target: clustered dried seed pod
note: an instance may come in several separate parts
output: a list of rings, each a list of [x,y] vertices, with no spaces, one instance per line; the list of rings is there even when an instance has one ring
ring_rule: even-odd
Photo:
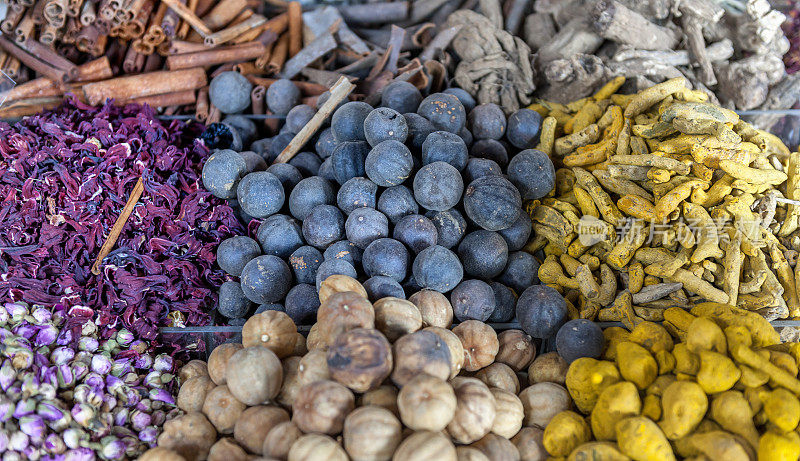
[[[350,281],[346,291],[332,293],[325,299],[322,317],[316,327],[326,335],[326,347],[279,359],[275,352],[256,341],[249,347],[219,346],[220,352],[213,351],[208,370],[225,371],[226,385],[216,385],[211,378],[196,375],[203,367],[196,363],[188,363],[184,375],[189,377],[179,393],[179,403],[189,411],[164,437],[164,446],[193,460],[205,456],[232,461],[243,456],[290,460],[401,460],[434,459],[451,460],[520,459],[521,454],[543,453],[541,430],[554,415],[569,406],[568,393],[560,384],[540,380],[548,379],[563,380],[563,373],[546,370],[535,374],[537,382],[528,388],[528,381],[520,382],[513,366],[521,370],[548,365],[560,369],[556,362],[534,362],[535,348],[530,337],[518,330],[501,333],[502,342],[488,325],[472,319],[451,329],[432,325],[425,327],[415,314],[414,328],[406,328],[409,311],[421,314],[416,304],[395,298],[378,299],[373,306]],[[202,413],[190,411],[203,397]],[[507,363],[493,360],[502,356]],[[386,333],[397,337],[387,340]]]

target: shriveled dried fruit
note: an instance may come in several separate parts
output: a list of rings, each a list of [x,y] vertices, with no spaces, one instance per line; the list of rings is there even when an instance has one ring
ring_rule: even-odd
[[[229,390],[227,386],[218,386],[209,393],[203,405],[203,413],[214,426],[219,433],[226,434],[232,434],[236,422],[240,417],[246,408],[246,405],[237,400]]]
[[[521,330],[512,329],[504,331],[498,334],[499,349],[495,361],[508,365],[515,371],[520,371],[527,368],[534,359],[536,355],[536,348],[531,336]]]
[[[421,374],[408,382],[400,391],[397,396],[397,406],[400,412],[401,419],[406,426],[414,430],[428,430],[436,432],[443,430],[450,422],[455,414],[457,402],[454,390],[450,384],[442,379],[425,374]]]
[[[262,449],[264,440],[273,427],[281,423],[290,421],[289,415],[287,411],[281,408],[274,406],[265,406],[261,405],[248,408],[243,412],[241,416],[236,422],[234,428],[234,439],[243,447],[252,453],[259,453]]]
[[[519,380],[516,374],[509,366],[502,363],[495,362],[477,372],[475,376],[491,388],[499,388],[517,394],[519,391],[520,385]]]
[[[419,309],[411,302],[403,299],[391,297],[386,297],[375,302],[373,306],[375,311],[375,320],[376,328],[382,332],[391,341],[395,341],[400,337],[406,334],[419,330],[422,326],[422,318]]]
[[[348,457],[345,451],[335,440],[328,436],[320,434],[306,434],[297,439],[291,448],[288,454],[288,461],[348,461]]]
[[[293,412],[292,421],[304,432],[315,432],[332,435],[341,433],[345,418],[354,409],[354,397],[351,391],[341,384],[331,381],[318,381],[304,386],[299,391],[292,408]]]
[[[475,320],[467,320],[454,327],[453,332],[460,338],[464,351],[464,369],[468,371],[476,371],[493,363],[499,349],[499,344],[496,332],[492,327],[482,322]]]
[[[516,435],[522,427],[524,416],[524,408],[522,403],[518,396],[511,392],[496,388],[490,388],[490,391],[495,398],[496,406],[496,414],[491,431],[500,436],[510,439]]]
[[[391,376],[392,381],[400,388],[420,373],[426,373],[444,380],[448,378],[451,372],[450,355],[448,347],[440,337],[431,331],[418,331],[402,337],[396,341],[393,347],[393,352],[395,359],[395,366]]]
[[[345,420],[343,434],[344,448],[353,460],[367,460],[390,459],[402,439],[402,426],[397,418],[389,411],[383,408],[375,406],[363,406],[350,413]]]
[[[275,425],[267,434],[264,440],[261,451],[263,456],[278,459],[286,459],[290,449],[296,440],[302,436],[300,429],[291,421],[287,421]]]
[[[342,292],[331,295],[320,305],[317,316],[318,333],[323,344],[330,345],[342,333],[357,328],[375,328],[375,315],[373,306],[366,297],[354,292]]]
[[[242,349],[229,358],[228,373],[228,387],[231,393],[241,402],[247,405],[257,405],[277,396],[281,388],[283,377],[282,364],[274,352],[264,346],[255,346]]]
[[[443,340],[449,350],[450,356],[451,371],[450,376],[451,379],[458,375],[462,368],[464,363],[464,359],[465,355],[461,341],[457,335],[450,330],[439,327],[432,326],[422,329],[425,331],[433,332]]]
[[[365,288],[355,279],[349,276],[341,274],[335,274],[326,278],[319,286],[319,299],[320,303],[324,303],[331,295],[344,292],[354,292],[365,298],[368,297]]]
[[[391,373],[393,365],[391,346],[379,330],[358,328],[344,333],[338,336],[327,352],[327,363],[330,374],[333,379],[356,392],[362,393],[378,387]]]
[[[455,391],[457,402],[456,411],[453,420],[447,425],[447,431],[457,443],[468,444],[480,439],[491,431],[496,413],[496,404],[494,396],[483,382],[473,378],[456,377],[451,381]]]
[[[297,339],[297,328],[295,324],[285,312],[269,310],[253,316],[247,320],[242,329],[242,345],[246,348],[254,346],[263,346],[268,348],[274,352],[279,358],[287,357],[293,353]]]
[[[216,385],[224,385],[227,381],[226,375],[227,370],[228,360],[232,355],[243,348],[242,344],[234,343],[224,343],[214,349],[209,356],[207,369],[210,377]]]
[[[163,425],[163,431],[158,438],[158,446],[174,451],[187,460],[204,459],[217,438],[217,433],[214,427],[204,414],[196,412],[191,412],[168,421]]]
[[[409,299],[419,310],[421,314],[424,327],[433,326],[443,328],[449,328],[453,320],[453,309],[448,298],[440,292],[434,290],[424,289],[411,295]]]
[[[423,431],[416,431],[404,440],[399,446],[393,457],[393,461],[437,460],[446,461],[457,461],[456,449],[453,443],[445,436],[439,432]]]

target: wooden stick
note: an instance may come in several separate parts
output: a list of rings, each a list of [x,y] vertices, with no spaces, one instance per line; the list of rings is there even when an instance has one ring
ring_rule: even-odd
[[[235,25],[219,31],[205,37],[204,42],[206,46],[217,46],[230,41],[242,34],[260,26],[266,22],[266,17],[259,15],[255,15]]]
[[[110,252],[116,243],[130,215],[133,211],[141,196],[144,190],[142,177],[140,176],[135,185],[124,207],[111,230],[106,240],[102,246],[95,262],[91,269],[92,273],[96,275],[100,275],[100,268],[102,261]]]
[[[303,47],[302,30],[303,26],[302,9],[300,2],[296,1],[289,2],[287,13],[288,17],[289,41],[288,56],[293,57],[300,52]]]
[[[203,37],[211,34],[212,30],[186,6],[176,0],[162,0],[169,8],[177,14],[185,21],[196,31]]]
[[[168,56],[166,60],[167,69],[173,70],[184,69],[201,66],[208,66],[226,63],[245,61],[254,59],[263,54],[265,46],[257,41],[244,44],[217,48],[204,51]]]
[[[325,120],[329,117],[341,101],[345,100],[355,87],[346,77],[342,77],[330,90],[331,95],[328,99],[312,118],[289,143],[283,150],[276,159],[274,163],[285,163],[292,159],[317,131]]]

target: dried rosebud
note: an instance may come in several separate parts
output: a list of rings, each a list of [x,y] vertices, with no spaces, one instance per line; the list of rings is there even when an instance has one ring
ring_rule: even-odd
[[[29,415],[19,418],[19,423],[20,429],[30,437],[34,439],[41,439],[44,437],[46,428],[44,421],[39,415]]]
[[[83,383],[91,387],[91,388],[99,390],[105,388],[105,380],[104,376],[103,376],[98,373],[94,372],[90,372],[83,378]]]
[[[11,317],[5,306],[0,306],[0,325],[5,325],[9,323]]]
[[[127,448],[124,442],[112,436],[102,438],[101,445],[100,455],[103,459],[110,460],[120,459],[124,457]]]
[[[39,393],[38,397],[50,400],[56,399],[56,387],[48,382],[39,385],[38,393]]]
[[[141,394],[137,391],[129,388],[125,390],[125,396],[124,400],[126,405],[133,406],[137,406],[140,402],[142,398]]]
[[[85,447],[80,447],[75,449],[69,450],[64,456],[64,461],[95,461],[96,458],[94,452],[91,448]]]
[[[167,404],[174,405],[175,403],[174,397],[170,393],[163,389],[151,389],[149,393],[150,400],[163,402]]]
[[[28,306],[22,303],[5,303],[4,307],[10,316],[11,323],[15,324],[23,320],[25,316],[29,314]]]
[[[51,312],[47,309],[42,307],[37,307],[32,310],[30,314],[39,325],[43,325],[52,321],[53,316]]]
[[[115,340],[119,345],[124,347],[129,345],[135,339],[133,333],[126,329],[122,329],[116,333]]]
[[[54,326],[48,325],[40,328],[37,333],[33,344],[39,347],[51,345],[55,343],[58,335],[59,330]]]
[[[153,357],[149,354],[141,354],[134,360],[134,367],[138,369],[152,369],[154,361]]]
[[[16,381],[17,372],[12,363],[10,359],[5,359],[0,367],[0,387],[3,391],[7,391],[11,385]]]
[[[0,394],[0,423],[3,423],[9,420],[13,417],[15,406],[14,402],[6,396]],[[4,431],[0,431],[1,434]]]
[[[92,371],[101,375],[106,375],[111,371],[112,365],[112,360],[108,356],[100,354],[96,354],[92,359],[91,366]]]
[[[17,401],[22,397],[22,393],[21,386],[18,382],[13,383],[6,391],[6,395],[10,397],[12,400]]]
[[[152,418],[149,414],[136,410],[134,410],[130,415],[130,420],[132,428],[139,431],[150,425],[152,422]]]
[[[18,419],[24,416],[30,415],[34,413],[36,409],[37,403],[34,399],[30,398],[31,399],[23,399],[18,401],[13,414],[14,418]]]
[[[62,437],[66,446],[71,449],[75,449],[80,447],[81,442],[89,440],[89,435],[82,430],[77,428],[68,428],[61,433]]]
[[[146,375],[144,379],[143,384],[149,387],[158,388],[163,386],[163,382],[161,380],[161,372],[157,371],[152,371]]]
[[[23,372],[18,377],[21,381],[21,385],[23,393],[31,396],[39,394],[40,382],[39,378],[35,374],[31,372]]]
[[[6,451],[8,447],[9,441],[9,436],[7,432],[5,431],[0,431],[0,453],[2,453]],[[0,311],[2,311],[2,307],[0,307]]]
[[[133,371],[130,358],[121,358],[119,359],[115,359],[111,368],[110,373],[115,376],[121,376],[125,374]]]
[[[151,427],[146,428],[139,432],[138,436],[139,440],[148,444],[154,444],[158,436],[158,428],[154,426],[149,426]]]
[[[75,357],[75,353],[74,349],[64,346],[60,346],[53,350],[50,355],[50,359],[53,364],[58,365],[67,364]]]
[[[56,375],[59,388],[71,388],[75,383],[75,378],[72,367],[66,364],[60,364],[56,369]]]
[[[96,338],[84,336],[79,339],[78,343],[78,347],[79,351],[94,352],[99,348],[99,343]]]
[[[159,354],[155,359],[153,367],[154,370],[162,372],[168,372],[172,371],[174,364],[172,357],[166,354]]]
[[[89,336],[93,335],[97,333],[97,326],[94,322],[90,321],[85,321],[81,327],[81,335],[84,336]]]
[[[74,377],[77,382],[81,380],[88,375],[89,371],[89,365],[83,362],[73,362],[71,366]]]
[[[65,346],[71,344],[74,337],[71,329],[63,329],[60,333],[56,341],[56,345],[57,344],[61,346]]]
[[[21,451],[26,448],[29,444],[29,436],[23,432],[17,431],[12,433],[9,439],[9,449],[16,451]]]
[[[146,342],[145,342],[141,340],[136,340],[130,344],[130,349],[135,351],[141,354],[148,350],[149,347]]]
[[[117,407],[113,412],[113,421],[116,426],[124,426],[128,420],[130,413],[129,409],[122,407]]]
[[[12,333],[25,339],[30,340],[38,332],[39,328],[38,326],[26,323],[21,323],[12,328]]]
[[[6,355],[10,357],[12,366],[17,370],[29,368],[33,363],[34,357],[34,352],[29,347],[17,346],[8,346],[5,351]]]
[[[47,453],[52,454],[61,454],[65,452],[67,448],[65,443],[61,435],[53,433],[50,433],[45,439],[42,445],[42,447]]]
[[[151,412],[152,410],[152,402],[149,398],[144,398],[139,401],[135,406],[135,408],[141,411],[146,412]]]
[[[92,406],[88,404],[84,403],[76,403],[73,407],[71,411],[71,415],[74,421],[80,425],[84,427],[88,427],[91,421],[95,417],[95,412]]]
[[[112,339],[107,339],[109,340],[104,341],[101,347],[102,350],[108,352],[113,352],[119,349],[119,345],[116,340]]]
[[[106,394],[103,396],[103,400],[102,411],[107,412],[113,410],[117,406],[118,402],[114,396],[110,394]]]
[[[65,414],[65,410],[64,410],[58,405],[56,401],[50,400],[48,401],[40,401],[36,406],[36,414],[43,418],[46,421],[55,421],[64,418]]]
[[[163,425],[166,420],[166,413],[163,411],[159,410],[155,410],[152,414],[153,425],[158,426],[159,426]]]
[[[133,372],[128,372],[130,373],[126,373],[122,378],[122,381],[127,385],[137,385],[139,384],[141,380],[138,374],[137,374]]]
[[[94,352],[84,351],[78,351],[75,356],[74,361],[76,362],[80,362],[84,363],[88,366],[91,362],[92,357],[94,356]]]

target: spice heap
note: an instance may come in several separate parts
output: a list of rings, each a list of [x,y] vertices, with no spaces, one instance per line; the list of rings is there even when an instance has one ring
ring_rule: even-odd
[[[788,18],[783,27],[784,32],[790,43],[790,49],[784,56],[784,63],[788,73],[793,74],[800,71],[800,9],[796,7],[788,12]]]
[[[0,123],[0,209],[4,231],[0,235],[1,298],[34,304],[67,306],[69,315],[93,320],[105,339],[124,327],[133,332],[137,339],[155,339],[158,325],[206,325],[216,300],[216,292],[225,275],[214,263],[214,250],[222,239],[244,232],[231,208],[205,191],[199,183],[199,168],[209,152],[196,138],[201,126],[172,122],[166,125],[156,119],[154,110],[139,105],[87,107],[71,99],[55,110],[30,117],[14,125]],[[122,230],[115,248],[102,262],[100,276],[91,272],[92,265],[139,177],[143,183],[143,196]]]
[[[666,309],[664,326],[643,320],[630,330],[614,327],[603,331],[608,343],[602,358],[583,357],[572,362],[566,374],[566,385],[577,409],[560,412],[549,420],[543,435],[543,446],[551,456],[572,459],[614,459],[673,460],[677,459],[774,460],[796,459],[800,454],[800,438],[796,431],[800,417],[800,381],[797,377],[800,343],[780,343],[778,335],[764,319],[753,313],[716,303],[702,303],[688,311],[680,308]]]
[[[67,91],[93,106],[104,103],[106,98],[114,98],[120,103],[137,102],[165,108],[165,112],[195,115],[199,121],[217,122],[225,111],[216,105],[207,82],[222,72],[234,70],[248,79],[245,110],[256,115],[265,115],[264,92],[278,77],[293,79],[306,97],[315,98],[343,74],[359,82],[359,94],[380,98],[380,90],[396,75],[421,87],[439,88],[447,79],[448,69],[437,60],[459,29],[440,27],[461,2],[423,1],[320,6],[303,14],[300,2],[248,2],[244,0],[137,0],[133,1],[93,0],[34,2],[14,0],[9,3],[9,13],[0,25],[0,68],[20,82],[32,79],[12,89],[0,114],[3,118],[27,115],[56,105]],[[91,73],[85,66],[95,60]]]
[[[334,275],[322,283],[320,317],[305,342],[286,313],[269,311],[251,317],[243,327],[242,344],[229,343],[217,347],[205,363],[194,361],[186,365],[176,405],[187,414],[167,422],[155,448],[140,458],[144,461],[167,459],[212,459],[244,460],[250,456],[297,461],[364,459],[398,460],[441,459],[542,459],[546,454],[541,446],[542,429],[550,418],[572,404],[564,384],[567,365],[555,352],[537,357],[532,339],[519,329],[496,333],[489,325],[470,319],[450,329],[454,311],[446,297],[432,290],[423,290],[406,300],[389,297],[369,303],[364,287],[352,278]],[[527,369],[527,383],[516,374]]]
[[[535,283],[538,263],[532,254],[521,251],[531,234],[531,221],[522,209],[523,200],[541,198],[553,188],[555,177],[551,161],[544,153],[529,149],[537,140],[541,118],[534,110],[520,109],[507,117],[497,104],[477,104],[465,91],[454,88],[425,97],[408,81],[393,81],[383,90],[380,108],[358,101],[346,102],[333,112],[329,127],[322,130],[307,151],[288,157],[301,148],[292,141],[315,113],[310,106],[299,104],[299,94],[288,80],[278,81],[266,92],[270,107],[283,106],[288,112],[285,125],[277,136],[253,142],[251,148],[262,154],[224,149],[216,151],[203,166],[203,184],[214,196],[237,202],[255,237],[236,236],[222,242],[217,251],[217,264],[238,280],[226,282],[220,289],[219,313],[239,325],[255,310],[284,309],[297,324],[312,324],[319,301],[316,293],[322,280],[335,273],[362,279],[372,301],[385,296],[405,297],[423,287],[450,294],[458,320],[512,321],[518,296]],[[251,139],[253,129],[230,127],[239,146]]]
[[[689,307],[700,299],[734,305],[760,313],[768,319],[800,317],[800,307],[794,273],[800,242],[797,205],[784,203],[798,198],[796,171],[800,154],[792,153],[775,137],[740,120],[734,112],[709,103],[704,92],[686,89],[684,78],[669,80],[633,95],[613,95],[624,79],[617,78],[591,97],[565,105],[544,102],[534,107],[547,117],[543,123],[540,148],[551,155],[557,165],[555,196],[528,205],[537,239],[525,248],[531,252],[543,248],[547,258],[539,269],[539,280],[564,292],[581,318],[624,321],[629,326],[639,320],[662,321],[665,308],[675,305]]]
[[[786,76],[782,57],[789,49],[789,41],[780,29],[786,16],[773,8],[768,0],[732,0],[723,2],[700,0],[689,0],[676,3],[662,0],[535,1],[534,12],[525,21],[524,38],[536,54],[537,67],[546,87],[539,93],[542,98],[564,103],[585,97],[608,79],[620,75],[628,78],[628,90],[635,92],[672,78],[685,77],[696,88],[717,96],[711,100],[727,108],[744,109],[789,109],[798,99],[798,76]]]
[[[78,459],[92,460],[96,457],[107,460],[134,458],[153,446],[164,422],[176,415],[175,400],[168,390],[172,378],[173,362],[168,355],[151,356],[145,351],[150,347],[144,341],[136,340],[130,331],[122,329],[109,339],[102,340],[94,323],[87,322],[81,326],[69,321],[65,306],[50,309],[19,303],[6,303],[0,307],[0,336],[3,346],[0,350],[0,450],[4,460]]]

